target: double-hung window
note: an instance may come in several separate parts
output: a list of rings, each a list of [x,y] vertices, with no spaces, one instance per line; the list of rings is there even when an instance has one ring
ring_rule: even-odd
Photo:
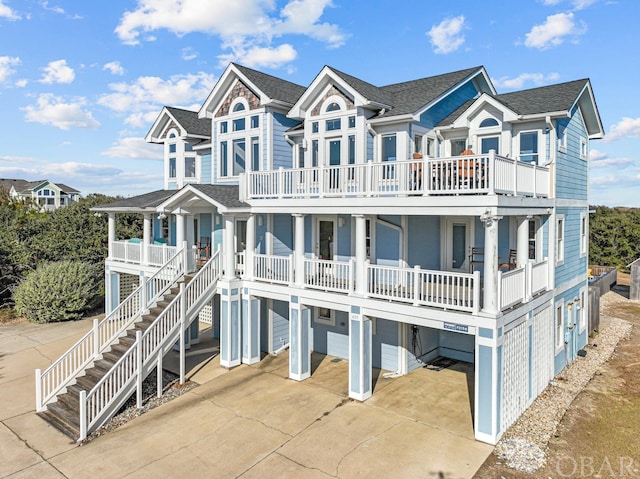
[[[528,163],[533,163],[538,164],[539,160],[538,149],[538,132],[521,132],[520,135],[520,161]]]
[[[564,215],[559,215],[556,219],[556,264],[559,265],[564,262],[565,250],[565,220]]]

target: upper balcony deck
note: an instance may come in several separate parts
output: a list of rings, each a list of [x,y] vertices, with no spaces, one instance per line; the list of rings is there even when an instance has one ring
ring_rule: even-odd
[[[349,198],[419,196],[504,195],[539,198],[549,198],[551,189],[549,168],[500,156],[490,152],[489,154],[443,158],[427,158],[388,162],[370,162],[363,164],[328,166],[248,172],[241,180],[240,190],[247,200],[326,198],[337,197]]]

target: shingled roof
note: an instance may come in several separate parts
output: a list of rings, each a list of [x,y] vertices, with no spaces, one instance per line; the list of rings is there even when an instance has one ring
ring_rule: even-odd
[[[385,94],[392,98],[392,108],[380,116],[386,117],[414,113],[437,98],[448,90],[480,70],[483,67],[479,66],[454,72],[385,86],[380,88]]]
[[[530,115],[564,111],[568,111],[575,102],[589,80],[587,79],[582,79],[569,82],[524,90],[501,94],[492,97],[519,115]],[[467,101],[442,120],[437,126],[450,126],[477,100],[473,99]]]
[[[228,208],[242,208],[249,207],[249,205],[239,200],[239,185],[223,185],[201,184],[192,184],[191,186],[198,190],[222,205]]]
[[[181,126],[186,130],[188,135],[194,135],[210,137],[211,135],[211,121],[207,119],[198,119],[198,112],[174,107],[165,107]]]
[[[0,187],[9,190],[13,187],[18,193],[29,194],[36,188],[44,183],[49,183],[56,186],[64,193],[79,193],[79,191],[64,184],[60,183],[54,183],[47,180],[43,180],[29,181],[21,179],[4,179],[0,178]]]
[[[497,95],[495,98],[519,114],[525,115],[552,112],[553,111],[567,111],[575,102],[589,80],[587,78],[559,84],[535,88]]]
[[[123,211],[136,210],[153,209],[162,203],[171,196],[176,193],[176,190],[157,190],[155,191],[132,197],[120,199],[104,205],[95,206],[92,210],[101,211]]]
[[[353,76],[347,74],[327,65],[327,67],[336,74],[355,90],[368,100],[385,105],[392,106],[393,98],[381,88],[371,84]]]
[[[271,99],[278,100],[293,105],[300,97],[304,92],[306,88],[302,86],[277,77],[260,72],[235,63],[233,65],[251,82]]]

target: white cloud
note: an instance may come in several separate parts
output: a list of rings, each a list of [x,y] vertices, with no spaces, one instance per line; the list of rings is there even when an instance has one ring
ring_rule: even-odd
[[[607,158],[607,154],[598,150],[594,148],[589,150],[589,160],[592,161],[596,161],[601,160]]]
[[[98,99],[98,104],[120,113],[125,113],[129,115],[125,121],[129,125],[138,127],[147,126],[155,119],[161,107],[165,105],[177,106],[203,102],[215,84],[215,76],[200,71],[200,73],[175,75],[166,80],[159,77],[146,76],[140,77],[131,83],[122,82],[110,84],[111,93],[103,95]]]
[[[14,75],[15,71],[14,67],[22,63],[19,57],[0,56],[0,83],[1,83],[7,80],[9,76]]]
[[[325,43],[330,47],[338,47],[344,44],[347,36],[337,25],[320,21],[326,9],[333,6],[331,0],[291,0],[278,12],[274,0],[235,0],[231,3],[227,0],[184,0],[178,3],[165,0],[139,0],[136,9],[124,13],[115,31],[122,43],[134,45],[140,43],[142,37],[151,32],[164,29],[180,36],[194,32],[199,32],[220,36],[223,48],[231,50],[227,57],[242,58],[250,52],[254,55],[271,57],[296,58],[291,52],[292,47],[288,44],[273,47],[272,42],[274,38],[292,34],[303,35]],[[269,60],[266,64],[282,65],[282,60]],[[184,59],[192,59],[190,51],[182,54]],[[145,40],[150,41],[148,35]]]
[[[16,80],[16,84],[15,82],[16,87],[23,88],[27,86],[28,82],[28,80],[26,79],[21,79],[17,81]]]
[[[608,134],[605,135],[605,141],[611,141],[628,138],[640,138],[640,118],[623,117],[619,122],[611,126]]]
[[[152,144],[146,142],[143,138],[135,137],[129,137],[120,139],[108,149],[102,152],[101,155],[114,158],[142,159],[149,160],[154,160],[163,161],[163,149],[162,145]]]
[[[233,54],[220,55],[219,58],[221,65],[225,65],[231,61],[235,61],[243,64],[249,67],[258,68],[264,67],[271,68],[277,68],[294,60],[298,56],[296,51],[290,44],[283,44],[276,48],[264,47],[255,47],[245,50],[241,48],[235,49]]]
[[[599,168],[618,167],[618,169],[634,164],[634,160],[630,158],[601,158],[603,159],[591,160],[590,164],[591,168]]]
[[[538,86],[544,85],[558,80],[560,74],[553,72],[546,75],[542,73],[524,73],[512,78],[506,77],[501,77],[497,79],[492,78],[492,81],[496,87],[500,88],[515,89],[521,89],[528,83]]]
[[[44,74],[40,81],[41,83],[50,84],[56,83],[67,84],[72,83],[75,78],[75,73],[73,69],[67,65],[66,60],[62,59],[60,60],[50,62],[44,69]]]
[[[38,98],[36,105],[32,105],[22,108],[25,113],[25,121],[54,126],[63,130],[67,130],[71,128],[98,128],[100,124],[93,116],[91,112],[85,109],[86,101],[84,98],[75,98],[67,103],[60,97],[54,96],[53,94],[41,94]]]
[[[191,47],[186,47],[181,50],[181,58],[186,61],[189,61],[194,59],[198,57],[198,53]]]
[[[13,10],[8,6],[4,4],[4,0],[0,0],[0,18],[5,18],[9,20],[19,20],[21,17]]]
[[[581,10],[586,8],[597,2],[597,0],[569,0],[574,10]],[[560,4],[564,0],[542,0],[542,4],[549,6],[554,6]]]
[[[118,61],[107,62],[103,67],[103,70],[108,70],[111,74],[116,75],[120,75],[120,76],[124,75],[125,71],[125,70]]]
[[[563,43],[566,37],[573,37],[574,39],[586,32],[586,24],[583,23],[577,24],[574,19],[574,14],[570,12],[568,13],[560,13],[548,16],[543,24],[533,26],[531,30],[526,36],[524,44],[528,47],[543,50],[558,46]]]
[[[431,43],[434,47],[434,52],[438,54],[446,54],[457,50],[463,45],[465,38],[462,32],[464,27],[465,17],[461,15],[459,16],[445,19],[437,25],[432,26],[427,34],[430,38]]]
[[[72,15],[67,13],[62,7],[58,6],[50,6],[48,1],[45,0],[40,2],[41,7],[46,10],[51,11],[58,14],[64,15],[69,18],[74,19],[82,19],[83,17],[79,15],[75,14]]]

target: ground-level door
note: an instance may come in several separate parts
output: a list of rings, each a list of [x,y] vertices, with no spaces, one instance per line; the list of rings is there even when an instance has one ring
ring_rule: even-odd
[[[446,271],[459,272],[467,272],[469,269],[469,254],[472,245],[473,231],[473,218],[461,217],[459,218],[446,218],[444,221],[444,238],[442,256],[442,269]]]

